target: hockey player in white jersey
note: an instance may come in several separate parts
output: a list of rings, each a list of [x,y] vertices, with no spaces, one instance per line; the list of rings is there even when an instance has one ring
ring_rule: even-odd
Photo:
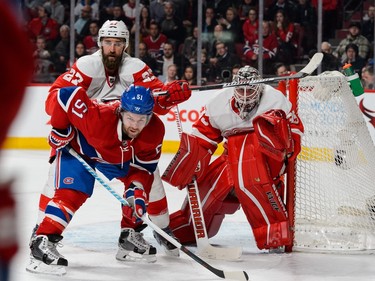
[[[143,86],[154,91],[160,90],[169,92],[169,96],[160,96],[156,98],[155,103],[154,112],[158,114],[166,114],[171,107],[186,100],[190,97],[191,92],[186,81],[182,80],[178,80],[165,85],[158,79],[153,74],[150,68],[140,59],[129,56],[126,52],[129,42],[129,32],[125,24],[121,21],[106,21],[100,29],[98,35],[98,46],[101,48],[93,54],[79,58],[69,70],[58,77],[51,87],[46,102],[46,112],[50,115],[54,97],[62,87],[78,86],[82,87],[90,98],[104,100],[119,99],[124,91],[132,84],[139,86]],[[154,180],[150,194],[149,201],[148,213],[152,221],[161,228],[170,234],[169,225],[169,216],[166,195],[159,173],[158,168],[154,174]],[[54,159],[55,151],[51,151],[51,166],[47,182],[40,197],[39,206],[39,214],[36,229],[38,225],[44,218],[44,211],[47,205],[54,193]],[[158,242],[162,244],[165,249],[167,254],[178,256],[179,253],[177,248],[155,233],[154,235]],[[55,244],[51,242],[51,247]]]
[[[180,189],[192,182],[193,177],[197,180],[208,236],[212,237],[217,233],[226,214],[234,214],[241,206],[252,229],[258,249],[266,249],[277,248],[290,244],[292,239],[288,217],[283,201],[284,187],[283,179],[288,163],[294,160],[300,151],[300,138],[303,133],[303,125],[299,119],[294,113],[290,102],[281,92],[268,85],[260,84],[253,84],[244,86],[223,88],[217,96],[206,105],[204,111],[198,120],[194,123],[191,134],[183,133],[179,150],[161,178]],[[170,227],[181,243],[187,244],[195,243],[195,236],[189,206],[185,201],[181,209],[170,216],[171,220]],[[233,78],[234,82],[252,81],[261,78],[255,68],[248,66],[243,66]],[[218,144],[224,141],[224,153],[219,157],[210,163],[211,156],[216,149]]]

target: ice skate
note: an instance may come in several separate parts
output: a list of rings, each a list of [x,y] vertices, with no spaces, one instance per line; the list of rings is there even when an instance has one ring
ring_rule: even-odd
[[[122,261],[139,261],[151,263],[156,262],[156,248],[151,245],[144,239],[142,234],[139,229],[135,230],[130,228],[122,228],[121,232],[118,245],[119,249],[116,255],[116,259]]]
[[[59,235],[38,235],[31,239],[30,246],[31,252],[30,257],[30,261],[26,268],[26,270],[33,273],[37,273],[55,275],[62,275],[66,274],[66,268],[69,262],[57,251],[56,247],[59,243],[63,237]]]
[[[164,249],[165,253],[170,256],[178,257],[179,255],[179,249],[174,245],[168,241],[163,237],[155,231],[153,231],[153,235],[156,240],[160,246],[161,245]],[[173,233],[169,227],[162,229],[165,232],[174,239],[177,240]]]

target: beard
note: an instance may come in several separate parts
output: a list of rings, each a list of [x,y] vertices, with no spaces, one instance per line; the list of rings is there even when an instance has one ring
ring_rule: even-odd
[[[121,56],[109,55],[104,55],[102,52],[103,62],[103,63],[106,69],[112,71],[114,71],[118,69],[121,63],[122,59],[122,54]]]

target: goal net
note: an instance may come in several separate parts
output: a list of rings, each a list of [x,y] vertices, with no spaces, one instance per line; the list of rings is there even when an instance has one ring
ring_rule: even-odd
[[[295,221],[293,251],[328,251],[342,252],[375,251],[375,148],[363,116],[344,76],[338,72],[328,72],[320,75],[307,77],[299,81],[297,103],[298,113],[305,127],[305,134],[302,139],[302,150],[296,162],[294,223]]]

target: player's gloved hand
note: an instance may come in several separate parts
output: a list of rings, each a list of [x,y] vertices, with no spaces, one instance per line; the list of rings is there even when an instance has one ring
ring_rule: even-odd
[[[163,85],[162,91],[168,91],[169,94],[165,96],[159,96],[158,99],[159,104],[163,107],[170,107],[185,101],[189,99],[191,95],[191,90],[190,90],[188,82],[185,80],[176,80],[174,81],[169,83],[164,86]]]
[[[143,215],[146,211],[146,194],[144,190],[142,185],[138,182],[134,182],[130,184],[130,186],[126,189],[125,193],[125,197],[131,206],[132,207],[125,206],[124,209],[125,214],[129,217],[132,217],[134,223],[140,222]]]
[[[64,129],[62,129],[52,128],[48,138],[49,144],[52,148],[57,149],[55,150],[60,149],[64,147],[74,138],[75,134],[75,130],[70,126],[68,128]]]

